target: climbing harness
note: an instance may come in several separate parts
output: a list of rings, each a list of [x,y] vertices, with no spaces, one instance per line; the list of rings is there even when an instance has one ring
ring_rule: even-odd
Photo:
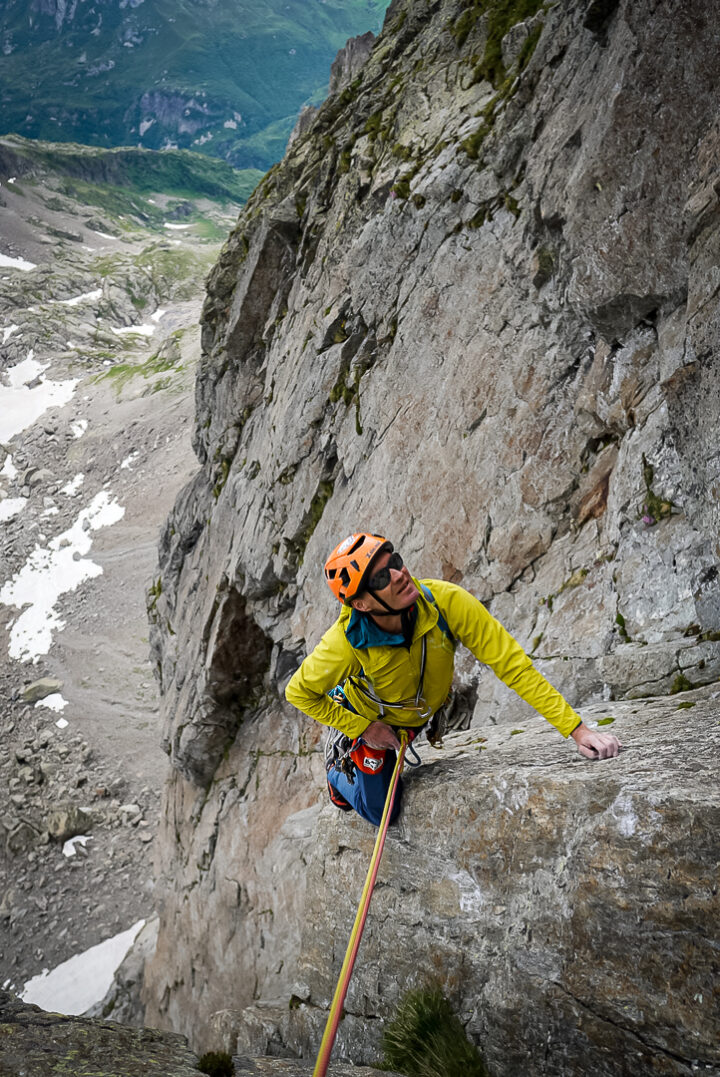
[[[360,942],[365,924],[383,850],[398,784],[408,745],[408,736],[407,731],[400,729],[399,734],[401,746],[390,783],[365,884],[331,1006],[312,1077],[326,1077],[330,1058]]]

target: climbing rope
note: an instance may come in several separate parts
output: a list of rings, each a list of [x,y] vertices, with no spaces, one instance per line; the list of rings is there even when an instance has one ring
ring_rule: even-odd
[[[396,793],[399,777],[401,773],[408,744],[408,736],[405,730],[399,730],[401,745],[391,779],[381,820],[363,891],[330,1010],[312,1077],[325,1077],[327,1070],[354,965],[365,924],[383,850]]]

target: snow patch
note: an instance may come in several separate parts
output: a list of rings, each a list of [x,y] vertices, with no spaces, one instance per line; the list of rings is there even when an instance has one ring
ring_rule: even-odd
[[[26,983],[21,994],[22,1000],[51,1012],[58,1012],[68,1015],[79,1015],[104,997],[111,985],[115,972],[124,959],[145,921],[141,919],[129,929],[71,958],[51,971],[46,970]]]
[[[74,438],[78,439],[85,433],[88,427],[88,420],[81,419],[71,423],[70,428]]]
[[[64,856],[69,858],[76,855],[76,850],[75,845],[79,844],[84,848],[86,847],[87,843],[92,838],[90,836],[78,835],[67,840],[63,845],[62,852]]]
[[[0,502],[0,522],[8,521],[18,515],[23,509],[27,503],[27,498],[6,498]]]
[[[151,321],[158,323],[167,312],[167,310],[162,308],[158,308],[151,316]]]
[[[130,469],[131,464],[139,455],[138,451],[134,450],[120,463],[120,469]]]
[[[15,324],[10,326],[3,329],[3,334],[2,345],[5,345],[10,338],[15,332],[19,331],[19,326]]]
[[[45,707],[55,712],[59,712],[63,710],[67,704],[67,700],[63,698],[60,692],[54,692],[35,703],[35,709]]]
[[[102,567],[84,556],[88,553],[92,545],[92,531],[114,524],[124,516],[125,509],[104,490],[97,494],[89,506],[81,511],[72,527],[50,541],[47,547],[37,545],[20,571],[0,589],[0,605],[13,606],[23,611],[10,626],[9,656],[21,661],[30,661],[48,653],[53,641],[53,633],[64,628],[65,624],[55,607],[61,595],[74,590],[84,581],[102,574]]]
[[[141,121],[139,125],[139,131],[140,137],[143,137],[147,130],[148,130],[155,124],[155,118],[150,119]]]
[[[92,291],[64,300],[57,301],[62,305],[66,305],[70,307],[75,307],[81,305],[82,303],[99,300],[102,296],[102,288],[99,288]]]
[[[66,728],[69,724],[67,720],[61,717],[57,720],[55,724],[58,728],[62,729]]]
[[[50,363],[44,365],[34,359],[34,351],[32,348],[27,354],[26,359],[8,369],[6,374],[10,388],[20,388],[25,386],[36,378],[46,370]]]
[[[0,254],[0,267],[7,268],[15,268],[27,272],[36,268],[36,264],[30,262],[22,258],[14,258],[6,255]],[[15,182],[12,180],[7,181],[10,183]]]
[[[18,470],[14,465],[12,461],[12,456],[8,454],[1,470],[0,471],[0,475],[10,481],[14,481],[18,474]]]
[[[72,397],[80,380],[53,381],[45,378],[44,373],[50,363],[42,364],[34,359],[31,350],[26,359],[12,367],[5,374],[8,384],[0,386],[0,442],[5,442],[30,426],[50,407],[63,407]],[[32,387],[29,382],[37,382]]]
[[[189,224],[181,224],[165,222],[164,225],[165,228],[171,230],[185,230],[191,227]]]
[[[149,337],[153,335],[156,327],[146,324],[141,325],[137,325],[117,328],[115,327],[111,327],[111,331],[116,335],[120,336],[130,334],[135,334]]]
[[[74,496],[78,492],[84,481],[84,473],[78,473],[73,479],[62,488],[60,492],[68,496]]]

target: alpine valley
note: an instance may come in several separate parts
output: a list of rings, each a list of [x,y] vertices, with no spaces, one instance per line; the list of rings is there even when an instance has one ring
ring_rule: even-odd
[[[229,160],[236,168],[268,168],[280,157],[301,106],[311,100],[321,101],[326,91],[330,62],[349,36],[379,30],[388,0],[115,0],[4,0],[0,14],[0,128],[32,138],[68,141],[104,146],[137,145],[149,148],[190,148]]]

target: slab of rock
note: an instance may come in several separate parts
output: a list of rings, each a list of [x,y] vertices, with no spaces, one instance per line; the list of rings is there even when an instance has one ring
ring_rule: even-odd
[[[0,1072],[5,1077],[51,1077],[59,1073],[71,1074],[75,1077],[160,1077],[198,1077],[197,1060],[182,1036],[150,1029],[136,1029],[118,1024],[49,1013],[21,1001],[5,991],[0,991]]]
[[[720,851],[717,726],[720,719],[719,691],[710,688],[661,700],[620,702],[587,708],[585,717],[618,734],[624,747],[618,760],[586,761],[547,724],[531,717],[514,731],[493,727],[451,734],[440,752],[422,744],[423,768],[407,775],[402,816],[391,830],[337,1041],[337,1059],[377,1065],[381,1032],[406,990],[439,983],[496,1077],[563,1077],[584,1072],[591,1057],[593,1077],[624,1077],[632,1073],[685,1077],[695,1072],[720,1073],[718,1014],[714,1002],[720,904],[717,873]],[[193,818],[203,805],[197,826],[187,831],[160,895],[168,925],[145,977],[152,1023],[172,1020],[201,1039],[240,1054],[311,1058],[318,1047],[372,852],[375,831],[360,818],[339,813],[324,800],[319,750],[314,781],[324,806],[282,816],[270,805],[281,771],[268,759],[252,797],[238,800],[235,781],[242,778],[239,746],[208,796],[183,784],[182,817]],[[267,876],[261,855],[236,888],[229,887],[228,864],[237,863],[242,846],[267,849]],[[224,997],[248,1007],[202,1019],[203,1000]],[[182,970],[203,956],[205,972],[180,985]],[[250,999],[252,985],[261,983],[267,1003]],[[180,864],[203,864],[202,880]],[[246,953],[253,936],[261,946]]]
[[[296,1060],[289,1060],[270,1058],[251,1058],[238,1056],[233,1058],[235,1077],[285,1077],[312,1077],[315,1064]],[[388,1077],[402,1077],[392,1071],[385,1070],[381,1071],[370,1067],[356,1067],[350,1064],[331,1062],[328,1069],[328,1077]]]
[[[22,699],[28,703],[33,703],[45,698],[50,695],[60,691],[63,686],[63,681],[49,677],[44,677],[32,683],[24,688],[22,692]]]

